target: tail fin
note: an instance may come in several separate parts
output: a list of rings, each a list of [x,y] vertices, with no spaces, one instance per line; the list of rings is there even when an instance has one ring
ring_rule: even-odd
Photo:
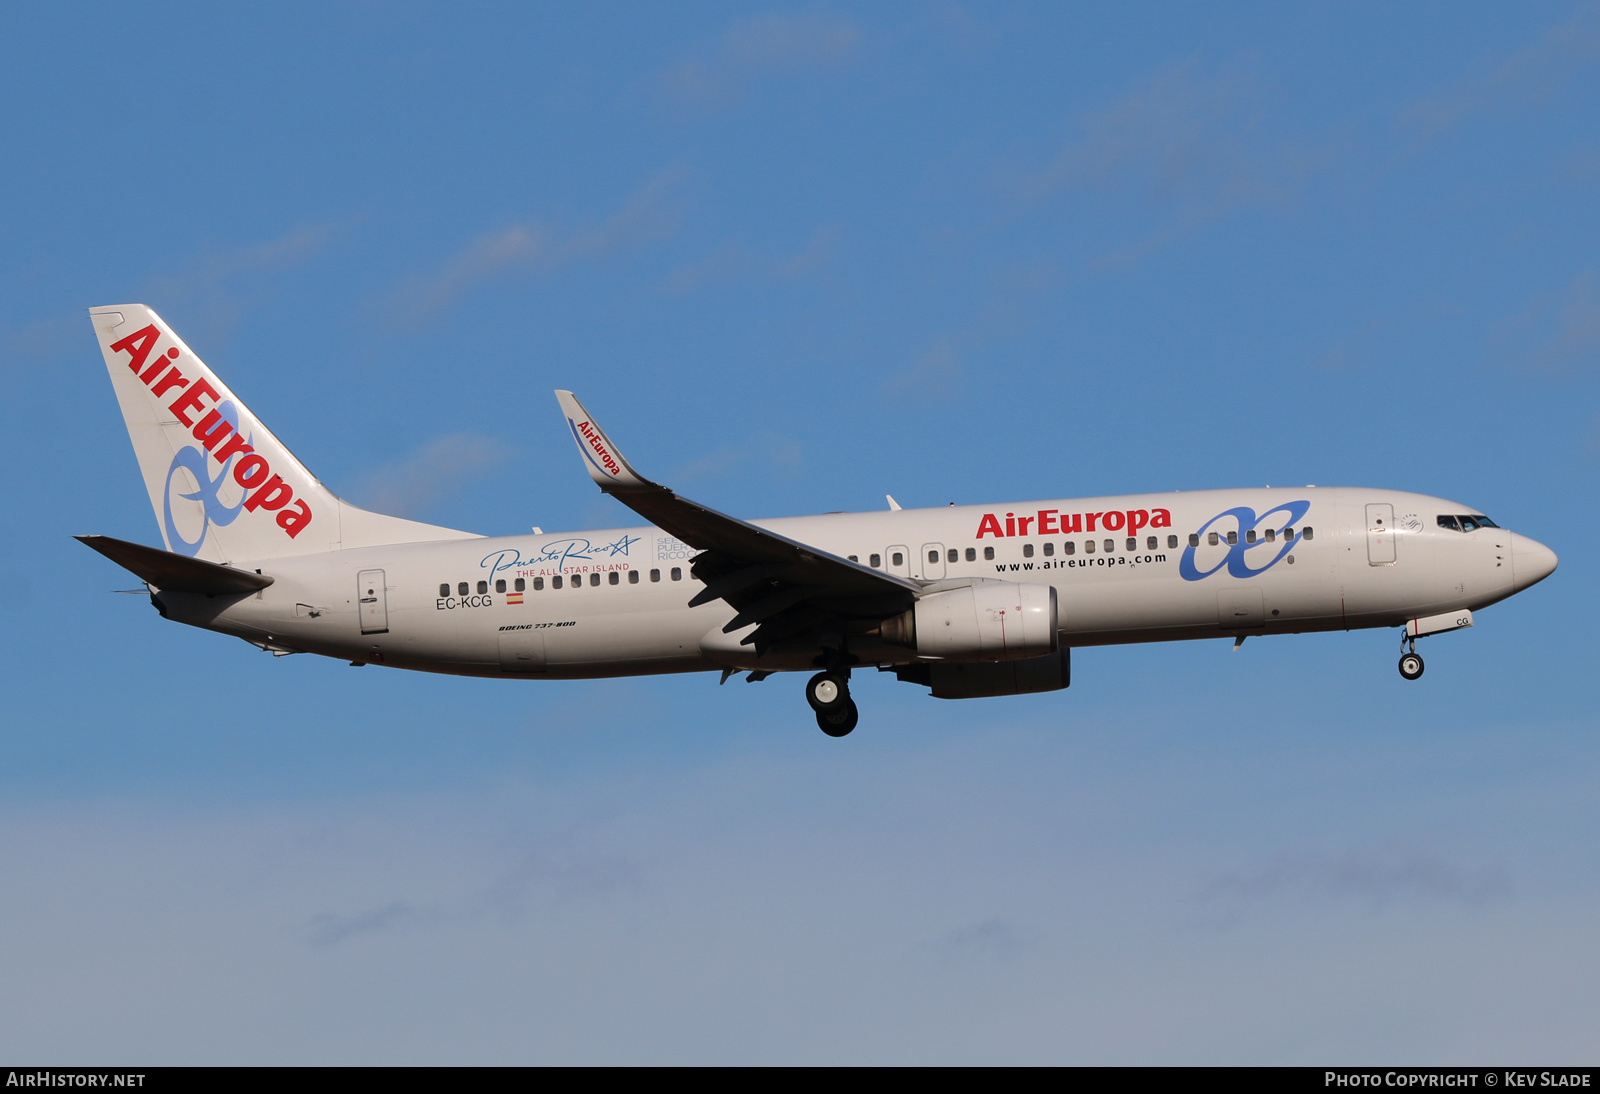
[[[151,309],[138,303],[91,309],[91,317],[167,549],[178,554],[214,562],[275,557],[402,542],[473,538],[473,534],[369,512],[342,501],[322,485]]]

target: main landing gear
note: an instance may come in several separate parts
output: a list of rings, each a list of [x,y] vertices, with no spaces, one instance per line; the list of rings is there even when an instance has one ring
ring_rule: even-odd
[[[1415,638],[1402,634],[1402,654],[1398,666],[1400,674],[1407,680],[1415,680],[1421,677],[1424,671],[1424,661],[1415,651]]]
[[[858,709],[848,693],[848,671],[830,671],[818,672],[807,684],[806,699],[815,712],[818,726],[831,737],[842,737],[850,733],[858,724]]]

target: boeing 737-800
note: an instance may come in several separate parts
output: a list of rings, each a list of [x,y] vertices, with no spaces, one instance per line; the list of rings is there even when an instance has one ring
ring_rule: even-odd
[[[91,315],[166,549],[96,535],[78,538],[144,580],[155,608],[168,619],[235,636],[276,655],[308,652],[365,664],[474,676],[556,679],[708,671],[760,680],[776,672],[810,672],[805,695],[823,731],[841,737],[857,725],[850,672],[871,666],[951,699],[1050,691],[1069,686],[1071,646],[1340,630],[1402,626],[1400,672],[1410,680],[1423,675],[1415,638],[1474,625],[1473,613],[1543,579],[1557,567],[1552,550],[1497,525],[1473,507],[1415,493],[1357,488],[1244,489],[903,509],[748,521],[707,509],[638,474],[571,392],[554,393],[585,467],[598,486],[644,518],[640,527],[493,538],[362,510],[325,488],[151,309],[134,304],[92,309]]]

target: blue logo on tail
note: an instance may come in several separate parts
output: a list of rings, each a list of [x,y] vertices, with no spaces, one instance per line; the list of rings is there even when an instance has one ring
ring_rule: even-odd
[[[231,456],[214,478],[209,475],[206,451],[191,445],[178,450],[169,468],[164,491],[164,529],[169,549],[176,553],[192,557],[198,554],[212,525],[227,526],[238,516],[242,509],[244,499],[230,507],[223,504],[218,496],[236,457]],[[178,494],[181,499],[200,502],[203,508],[203,521],[199,536],[195,541],[187,541],[177,530],[173,516],[172,501],[174,476],[180,467],[188,470],[198,485],[195,492]],[[217,408],[222,418],[237,430],[239,417],[237,409],[232,401],[223,401]]]

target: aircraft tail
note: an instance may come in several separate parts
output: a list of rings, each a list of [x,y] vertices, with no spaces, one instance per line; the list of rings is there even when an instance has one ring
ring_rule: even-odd
[[[218,563],[414,541],[474,538],[474,534],[370,512],[345,503],[320,483],[151,309],[138,303],[90,309],[92,321],[167,550],[178,554]]]

